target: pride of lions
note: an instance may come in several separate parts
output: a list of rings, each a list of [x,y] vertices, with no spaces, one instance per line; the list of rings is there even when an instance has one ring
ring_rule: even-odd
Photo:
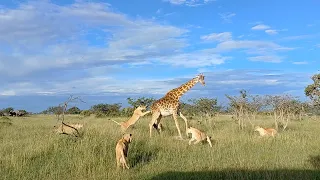
[[[162,130],[162,125],[160,121],[161,117],[164,116],[172,115],[179,134],[179,139],[183,140],[177,120],[177,116],[179,116],[185,121],[186,127],[186,132],[187,136],[191,133],[191,138],[188,143],[190,145],[194,142],[193,144],[197,144],[200,142],[208,142],[209,146],[212,147],[211,137],[207,135],[203,132],[197,128],[188,126],[187,119],[184,117],[179,109],[179,98],[192,87],[199,82],[204,86],[205,85],[204,78],[204,74],[199,74],[194,78],[177,88],[170,90],[165,96],[158,100],[154,102],[150,109],[152,111],[141,112],[146,109],[147,106],[141,105],[135,109],[131,118],[124,122],[119,122],[111,120],[120,126],[122,133],[124,133],[128,128],[136,123],[139,119],[141,117],[151,112],[152,114],[152,119],[149,125],[150,131],[150,138],[152,134],[152,129],[155,128],[160,134]],[[127,158],[129,145],[132,141],[132,134],[125,133],[122,137],[118,142],[115,149],[116,153],[116,157],[117,167],[122,166],[124,170],[125,168],[129,169],[126,158]],[[72,134],[76,136],[79,135],[78,129],[83,127],[83,125],[77,124],[68,124],[62,123],[55,131],[62,134]],[[270,136],[274,137],[277,133],[276,129],[269,128],[265,129],[261,127],[257,126],[254,130],[259,132],[260,136]]]
[[[129,127],[133,125],[138,121],[140,117],[142,117],[151,111],[141,112],[146,109],[146,105],[139,105],[135,110],[131,118],[124,122],[117,122],[113,120],[112,121],[119,125],[122,133],[123,133],[122,138],[118,140],[115,150],[116,152],[116,161],[117,167],[122,166],[123,169],[129,169],[127,162],[128,153],[129,145],[132,141],[132,134],[126,133],[125,132]],[[207,142],[211,148],[213,143],[211,142],[212,138],[202,131],[191,126],[187,128],[186,134],[191,134],[191,138],[188,142],[189,145],[193,144],[197,144],[200,142]],[[75,123],[77,124],[66,124],[64,123],[59,126],[55,126],[55,132],[62,134],[68,134],[78,136],[78,130],[83,127],[83,124]],[[266,136],[270,136],[274,137],[277,133],[276,129],[270,128],[263,128],[259,126],[254,127],[254,131],[257,131],[261,137]]]

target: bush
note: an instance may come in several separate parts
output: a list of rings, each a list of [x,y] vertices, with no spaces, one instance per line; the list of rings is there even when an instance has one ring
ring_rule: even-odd
[[[104,113],[100,112],[96,112],[95,115],[96,118],[101,118],[106,116]]]
[[[90,110],[83,110],[83,112],[82,110],[80,114],[86,117],[90,116],[92,113]]]

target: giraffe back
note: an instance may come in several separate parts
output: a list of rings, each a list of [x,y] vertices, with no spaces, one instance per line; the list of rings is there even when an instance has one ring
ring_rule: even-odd
[[[170,115],[177,112],[179,108],[179,100],[175,98],[171,98],[170,96],[165,96],[161,98],[153,103],[151,107],[151,111],[153,112],[157,111],[161,112],[161,115],[165,116]]]

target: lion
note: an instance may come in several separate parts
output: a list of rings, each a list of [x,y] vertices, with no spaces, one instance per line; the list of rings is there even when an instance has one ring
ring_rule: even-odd
[[[190,127],[188,128],[187,129],[187,134],[190,134],[191,132],[192,136],[191,139],[189,141],[189,145],[191,145],[191,143],[195,140],[197,141],[195,142],[193,143],[196,144],[202,141],[206,141],[205,140],[209,143],[210,147],[212,147],[211,139],[212,138],[208,136],[203,132],[195,128],[191,127]]]
[[[120,122],[120,123],[114,120],[111,120],[122,127],[121,128],[122,132],[125,132],[130,126],[135,124],[139,119],[141,117],[142,117],[147,114],[151,112],[149,111],[143,112],[141,111],[146,109],[146,106],[143,106],[141,105],[139,106],[135,109],[133,114],[131,118],[128,120],[124,122]]]
[[[124,170],[125,168],[129,169],[129,166],[127,164],[126,159],[128,155],[128,151],[129,143],[133,142],[132,141],[132,134],[124,134],[122,138],[118,141],[115,149],[116,151],[116,158],[117,168],[119,168],[121,164]]]
[[[254,131],[258,131],[261,137],[262,136],[270,136],[274,137],[277,133],[277,131],[275,129],[271,128],[263,128],[259,126],[256,126],[254,130]]]
[[[79,136],[79,134],[78,130],[82,128],[83,126],[84,125],[79,123],[73,124],[67,124],[63,122],[62,123],[59,127],[55,126],[53,127],[57,129],[53,130],[57,133],[62,134],[73,135],[77,137]]]

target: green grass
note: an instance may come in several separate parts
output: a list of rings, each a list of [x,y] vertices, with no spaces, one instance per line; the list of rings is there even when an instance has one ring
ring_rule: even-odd
[[[52,130],[57,121],[54,116],[37,115],[29,117],[12,117],[10,126],[0,126],[0,179],[131,179],[271,179],[320,179],[320,152],[319,133],[320,129],[319,122],[313,120],[293,121],[289,126],[287,131],[281,132],[277,138],[261,138],[248,127],[244,131],[239,131],[236,123],[227,116],[221,116],[213,120],[204,121],[200,124],[195,117],[189,121],[191,125],[207,132],[213,139],[213,149],[207,144],[200,144],[189,146],[187,141],[176,140],[177,132],[172,117],[163,119],[165,130],[160,136],[154,131],[153,138],[149,138],[148,124],[151,116],[141,118],[134,127],[127,131],[133,134],[133,140],[129,148],[129,170],[116,170],[115,153],[115,148],[117,141],[121,137],[120,128],[107,118],[96,118],[92,116],[84,118],[77,116],[66,116],[66,122],[79,122],[85,124],[82,137],[78,138],[62,135],[54,134]],[[273,121],[261,116],[261,121],[253,122],[257,125],[271,127]],[[178,119],[183,134],[186,138],[183,119]],[[117,121],[123,121],[127,118],[113,118]]]

